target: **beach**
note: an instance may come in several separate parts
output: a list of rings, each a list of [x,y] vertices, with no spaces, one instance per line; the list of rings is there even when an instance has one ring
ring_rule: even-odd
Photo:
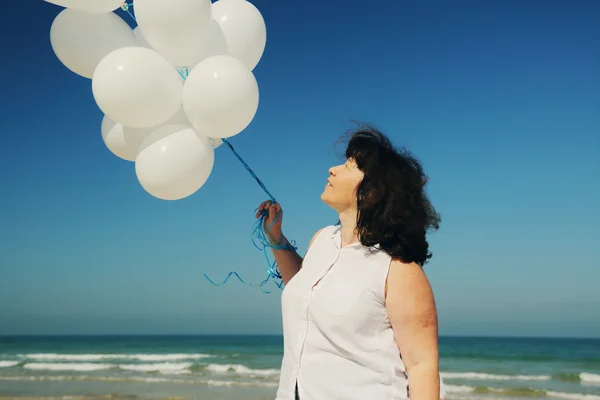
[[[118,336],[18,337],[0,337],[0,399],[82,399],[220,399],[273,400],[277,389],[283,344],[282,336]],[[600,340],[584,339],[471,338],[461,337],[441,337],[440,342],[440,367],[449,399],[465,400],[486,399],[530,399],[600,400]]]

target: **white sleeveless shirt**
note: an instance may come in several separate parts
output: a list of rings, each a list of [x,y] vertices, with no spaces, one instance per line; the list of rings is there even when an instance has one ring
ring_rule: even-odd
[[[357,243],[341,248],[341,227],[329,225],[320,232],[305,257],[301,270],[287,283],[282,295],[282,306],[284,341],[284,351],[277,400],[294,400],[297,382],[300,400],[385,400],[408,399],[407,376],[385,307],[385,285],[391,260],[390,256],[382,250],[372,251]]]

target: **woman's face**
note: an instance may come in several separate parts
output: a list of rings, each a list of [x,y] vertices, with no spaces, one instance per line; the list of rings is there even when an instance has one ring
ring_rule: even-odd
[[[348,159],[344,164],[336,166],[329,169],[330,176],[327,184],[321,196],[322,201],[334,209],[339,213],[351,209],[356,209],[357,205],[356,192],[359,185],[364,177],[364,173],[359,169],[354,160]]]

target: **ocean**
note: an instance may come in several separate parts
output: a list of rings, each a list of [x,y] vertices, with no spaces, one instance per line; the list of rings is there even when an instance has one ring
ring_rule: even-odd
[[[0,399],[172,399],[217,399],[274,400],[276,391],[282,354],[283,340],[281,336],[136,336],[16,337],[0,337]],[[448,400],[545,399],[549,398],[571,400],[600,400],[600,340],[591,339],[474,338],[459,337],[441,337],[440,342],[440,366]]]

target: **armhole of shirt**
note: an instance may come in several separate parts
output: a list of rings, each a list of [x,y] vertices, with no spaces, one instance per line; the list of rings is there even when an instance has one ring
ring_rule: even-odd
[[[389,274],[391,270],[391,266],[393,259],[392,257],[389,257],[389,261],[388,259],[386,263],[386,268],[384,268],[384,275],[383,282],[380,282],[379,287],[379,298],[383,305],[385,306],[387,301],[386,290]]]
[[[314,239],[314,240],[311,246],[309,242],[309,246],[305,255],[306,258],[306,256],[320,241],[322,237],[325,233],[332,233],[331,228],[335,228],[335,226],[326,226],[320,229],[320,230]]]

